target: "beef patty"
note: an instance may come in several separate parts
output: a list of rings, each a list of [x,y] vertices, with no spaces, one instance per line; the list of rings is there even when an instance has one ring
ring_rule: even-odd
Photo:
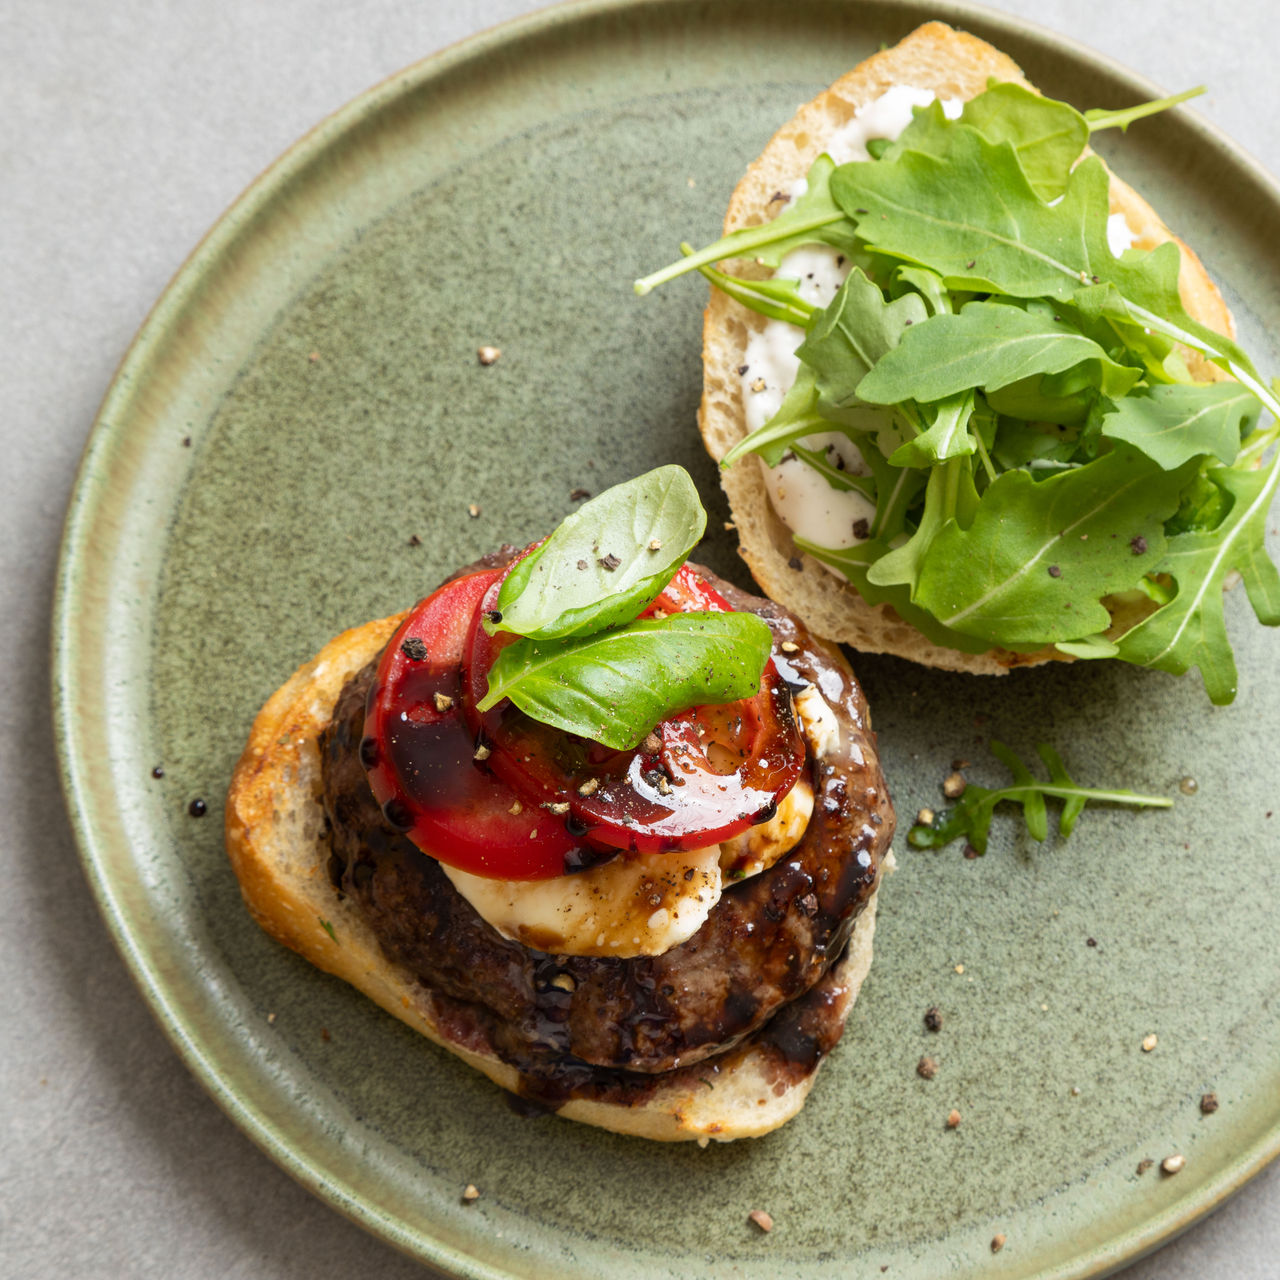
[[[526,1091],[545,1096],[553,1082],[671,1071],[730,1049],[816,985],[840,954],[873,890],[894,830],[894,816],[879,764],[862,692],[845,665],[780,606],[738,590],[705,570],[698,570],[736,609],[755,612],[773,631],[775,665],[794,691],[815,684],[840,724],[840,745],[821,759],[810,752],[806,763],[815,798],[813,815],[799,844],[767,871],[728,888],[695,935],[662,955],[626,958],[553,956],[501,937],[459,894],[437,864],[388,824],[371,792],[359,754],[366,703],[377,669],[373,662],[347,684],[321,741],[324,803],[330,826],[334,886],[355,901],[386,954],[480,1027],[495,1053],[542,1087]]]

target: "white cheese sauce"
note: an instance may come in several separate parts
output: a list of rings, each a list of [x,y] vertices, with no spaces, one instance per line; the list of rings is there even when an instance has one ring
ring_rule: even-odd
[[[843,550],[869,538],[876,504],[856,489],[839,490],[804,460],[789,454],[775,468],[762,465],[770,501],[780,519],[798,536],[832,550]],[[762,329],[751,333],[740,369],[745,422],[749,433],[761,429],[777,412],[799,373],[799,360],[794,353],[805,337],[803,329],[780,320],[768,320]],[[869,160],[868,142],[879,139],[895,140],[910,123],[914,108],[930,105],[935,96],[931,91],[907,86],[895,86],[860,110],[830,136],[824,151],[837,164]],[[815,306],[827,307],[848,275],[851,266],[836,248],[811,244],[785,255],[774,275],[798,280],[800,297]],[[824,455],[832,466],[853,476],[870,474],[857,446],[840,432],[816,433],[800,441],[802,447]],[[1135,239],[1122,213],[1108,218],[1108,247],[1118,257]],[[948,119],[958,118],[964,108],[961,100],[947,99],[941,104]],[[791,185],[789,204],[805,193],[808,182],[803,177]],[[867,410],[866,428],[873,430],[880,424],[877,413]]]

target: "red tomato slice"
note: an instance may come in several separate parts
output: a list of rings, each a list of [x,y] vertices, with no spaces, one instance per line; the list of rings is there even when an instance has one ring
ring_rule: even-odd
[[[414,608],[384,651],[367,707],[362,755],[372,789],[389,821],[432,858],[475,874],[509,880],[533,880],[558,876],[600,860],[600,854],[567,832],[564,820],[526,802],[475,758],[475,739],[462,714],[460,661],[480,602],[488,588],[502,578],[504,570],[486,570],[449,582]]]
[[[725,705],[694,708],[663,722],[638,750],[618,752],[536,722],[505,700],[485,714],[473,709],[487,691],[487,674],[501,649],[515,638],[504,633],[488,636],[477,613],[464,666],[464,698],[469,722],[492,752],[488,762],[496,775],[532,804],[551,806],[568,817],[569,829],[594,844],[645,852],[709,847],[769,818],[799,776],[805,753],[788,692],[770,660],[757,696]],[[686,565],[646,612],[731,611],[727,602]],[[491,583],[480,605],[481,612],[493,609],[501,583]]]

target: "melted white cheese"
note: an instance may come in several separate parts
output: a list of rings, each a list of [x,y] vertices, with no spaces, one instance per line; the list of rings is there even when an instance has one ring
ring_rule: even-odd
[[[846,549],[869,538],[876,504],[856,489],[838,490],[804,460],[790,454],[774,467],[762,466],[770,501],[779,518],[799,537],[833,550]],[[740,374],[747,432],[759,430],[776,414],[796,378],[800,362],[794,353],[804,338],[804,330],[781,320],[769,320],[749,337]],[[828,138],[825,151],[836,164],[870,159],[867,143],[877,139],[895,140],[911,122],[913,109],[931,104],[935,96],[931,91],[900,84],[865,106]],[[813,244],[786,254],[774,275],[799,281],[800,296],[817,307],[827,306],[851,270],[847,260],[834,248]],[[841,433],[818,433],[801,440],[801,447],[823,454],[830,464],[852,476],[870,473],[856,446]],[[1109,217],[1107,231],[1109,248],[1118,257],[1136,238],[1121,213]],[[942,105],[947,118],[956,119],[964,109],[961,100],[945,99]],[[869,408],[858,426],[875,431],[883,419]],[[791,203],[807,191],[807,181],[801,177],[790,189]]]
[[[476,876],[441,863],[441,867],[460,894],[502,936],[551,954],[628,957],[661,954],[692,937],[720,898],[724,881],[736,882],[766,870],[794,848],[806,829],[815,803],[810,783],[803,773],[771,819],[718,846],[690,852],[677,851],[645,855],[621,854],[610,862],[570,875],[541,881],[511,882]],[[821,759],[838,743],[839,733],[832,711],[812,685],[796,699],[796,709],[809,751]]]
[[[721,895],[720,850],[715,846],[704,850],[644,855],[621,854],[611,861],[572,875],[533,882],[511,882],[476,876],[442,864],[447,877],[483,918],[504,936],[541,951],[557,954],[625,957],[660,954],[693,936]]]
[[[777,812],[769,822],[752,827],[719,845],[719,861],[724,879],[731,883],[759,874],[771,867],[797,844],[806,829],[813,810],[813,793],[809,781],[802,775],[779,804]]]

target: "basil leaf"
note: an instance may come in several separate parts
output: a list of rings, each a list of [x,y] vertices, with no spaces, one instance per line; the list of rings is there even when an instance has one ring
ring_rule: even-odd
[[[1211,701],[1220,705],[1233,701],[1238,676],[1224,622],[1223,595],[1226,577],[1232,570],[1240,573],[1256,615],[1264,625],[1280,625],[1280,576],[1265,549],[1266,518],[1280,477],[1280,455],[1264,470],[1246,471],[1215,467],[1207,475],[1231,500],[1231,508],[1216,529],[1179,534],[1169,539],[1165,550],[1148,571],[1172,575],[1178,586],[1176,597],[1119,638],[1120,656],[1128,661],[1178,674],[1198,665]]]
[[[706,515],[692,481],[683,468],[669,464],[610,489],[569,515],[544,543],[517,564],[504,581],[497,600],[500,621],[487,620],[485,627],[540,639],[593,633],[635,618],[667,585],[705,530]]]
[[[875,404],[895,404],[908,400],[931,403],[976,388],[996,390],[1032,376],[1064,372],[1087,361],[1099,368],[1108,395],[1121,395],[1141,377],[1141,370],[1115,363],[1098,344],[1048,315],[1000,303],[972,302],[955,315],[936,315],[908,330],[857,386],[858,397]]]
[[[1164,553],[1163,523],[1177,508],[1180,494],[1194,474],[1195,465],[1167,473],[1130,448],[1120,448],[1082,467],[1036,482],[1026,471],[1006,471],[986,490],[968,530],[953,521],[938,533],[924,559],[913,598],[948,626],[1001,646],[1075,640],[1105,631],[1111,620],[1101,598],[1133,587]],[[1138,546],[1152,554],[1134,554]]]
[[[618,750],[634,749],[661,720],[691,706],[729,702],[756,694],[773,643],[769,626],[751,613],[681,613],[661,619],[645,619],[608,633],[557,640],[519,639],[503,649],[489,674],[489,691],[476,707],[484,712],[505,697],[536,720]]]
[[[1234,381],[1203,384],[1165,384],[1150,388],[1143,394],[1124,397],[1102,418],[1101,435],[1132,444],[1167,471],[1176,468],[1191,458],[1211,455],[1229,465],[1239,453],[1243,434],[1253,423],[1262,407],[1254,395]]]

